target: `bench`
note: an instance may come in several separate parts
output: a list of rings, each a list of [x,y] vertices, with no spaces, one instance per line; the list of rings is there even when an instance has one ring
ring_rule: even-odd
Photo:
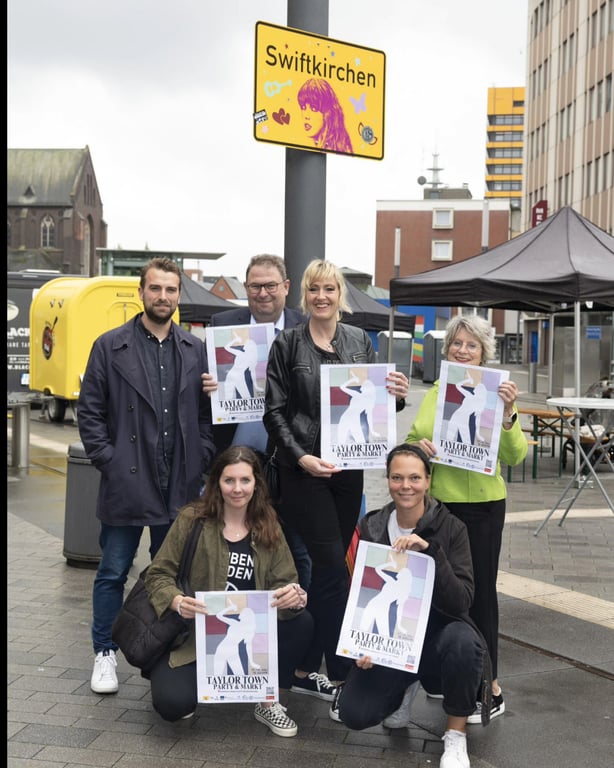
[[[507,482],[509,483],[513,482],[512,477],[513,466],[509,465],[507,467]],[[526,479],[526,456],[522,463],[522,482],[524,483]],[[539,444],[538,440],[531,439],[527,439],[527,443],[531,448],[531,446],[536,450]],[[527,456],[529,455],[527,452]]]

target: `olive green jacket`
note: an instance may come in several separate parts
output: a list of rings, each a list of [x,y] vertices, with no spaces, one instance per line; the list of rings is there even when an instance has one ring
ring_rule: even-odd
[[[171,527],[162,545],[148,569],[145,579],[146,588],[156,613],[161,616],[167,611],[176,595],[183,594],[175,584],[184,544],[194,519],[194,509],[188,506],[183,508]],[[198,541],[190,573],[190,586],[192,591],[222,591],[226,590],[229,561],[229,549],[218,522],[206,519]],[[279,543],[271,549],[267,549],[251,540],[251,548],[253,553],[256,590],[274,590],[299,580],[292,556],[282,532]],[[194,662],[196,658],[195,635],[195,622],[190,619],[188,636],[183,644],[171,652],[170,666],[175,667]],[[280,619],[292,618],[298,613],[285,610],[278,613]]]

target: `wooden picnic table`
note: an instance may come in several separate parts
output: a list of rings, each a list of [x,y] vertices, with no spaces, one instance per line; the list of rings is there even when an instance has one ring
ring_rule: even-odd
[[[563,439],[569,436],[564,420],[558,410],[548,410],[541,408],[535,408],[525,407],[523,408],[518,408],[518,413],[524,415],[528,415],[532,417],[532,428],[531,432],[533,443],[532,479],[537,479],[537,470],[538,452],[542,437],[546,436],[559,437],[559,477],[562,473],[561,454]],[[565,415],[572,416],[573,412],[569,411]],[[553,456],[554,454],[554,442],[553,444]]]

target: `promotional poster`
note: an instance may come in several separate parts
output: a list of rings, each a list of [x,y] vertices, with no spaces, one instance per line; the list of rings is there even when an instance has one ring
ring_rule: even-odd
[[[274,338],[274,323],[269,323],[234,326],[208,326],[205,330],[209,371],[217,380],[219,388],[211,393],[212,424],[248,422],[261,420],[264,412],[264,398],[266,371],[269,349]]]
[[[386,390],[386,376],[395,369],[394,364],[378,364],[348,365],[321,365],[321,458],[346,469],[384,468],[387,454],[396,444],[396,398]]]
[[[418,670],[430,610],[435,572],[434,560],[427,555],[416,552],[396,552],[391,547],[361,540],[358,545],[350,592],[336,654],[356,659],[368,655],[374,663],[411,672]]]
[[[270,606],[272,599],[272,591],[246,591],[196,592],[195,597],[207,605],[208,615],[196,614],[197,694],[199,703],[262,702],[278,700],[277,617],[277,609]]]
[[[501,383],[509,378],[509,371],[442,361],[439,379],[439,388],[433,437],[437,452],[431,462],[443,463],[484,474],[495,474],[504,407],[503,401],[498,395],[498,389]]]

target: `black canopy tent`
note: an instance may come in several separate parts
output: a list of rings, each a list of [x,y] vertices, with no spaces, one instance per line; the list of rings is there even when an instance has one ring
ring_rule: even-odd
[[[390,316],[390,309],[377,301],[348,281],[346,281],[348,301],[352,309],[352,313],[343,313],[342,322],[371,331],[389,330]],[[415,317],[395,310],[394,317],[395,330],[408,332],[413,335],[415,327]]]
[[[564,207],[541,224],[514,238],[485,252],[458,263],[410,276],[390,280],[390,299],[393,306],[405,304],[484,307],[553,313],[579,302],[592,302],[595,310],[614,308],[614,238],[569,207]]]
[[[575,393],[580,394],[580,313],[583,309],[596,311],[614,309],[614,238],[569,207],[565,207],[536,227],[490,250],[458,263],[410,276],[394,278],[389,282],[391,307],[408,304],[416,305],[485,307],[540,312],[551,314],[573,307],[575,315]]]
[[[218,297],[203,286],[190,278],[186,273],[182,271],[182,287],[179,307],[180,321],[187,323],[198,323],[209,324],[211,317],[218,312],[229,309],[236,309],[238,305]]]

